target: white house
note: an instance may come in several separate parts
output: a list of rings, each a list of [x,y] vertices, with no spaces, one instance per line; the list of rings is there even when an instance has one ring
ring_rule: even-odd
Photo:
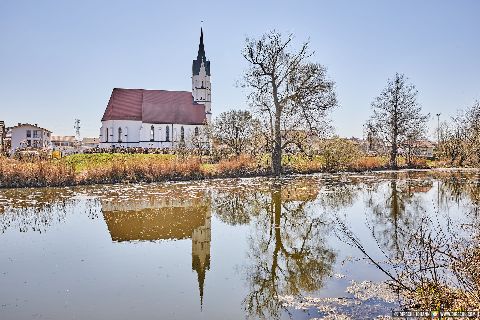
[[[28,147],[37,148],[49,148],[51,145],[51,131],[40,127],[36,124],[33,125],[28,123],[24,124],[18,123],[18,125],[11,128],[11,153],[13,154],[16,150],[16,149]]]
[[[210,61],[206,60],[203,38],[203,30],[201,30],[200,41],[197,58],[192,62],[192,92],[182,91],[151,90],[141,89],[124,89],[114,88],[102,119],[102,125],[100,131],[100,148],[116,147],[172,148],[182,144],[189,145],[193,137],[200,136],[205,126],[211,119],[211,100]]]

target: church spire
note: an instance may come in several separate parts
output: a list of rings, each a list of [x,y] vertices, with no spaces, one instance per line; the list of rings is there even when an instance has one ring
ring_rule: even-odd
[[[211,101],[210,62],[207,58],[205,53],[204,38],[203,27],[201,27],[200,34],[198,49],[198,53],[196,59],[192,63],[192,93],[193,101],[197,103],[205,106],[205,111],[207,123],[211,121]]]
[[[201,28],[200,40],[199,45],[198,52],[196,60],[193,60],[192,69],[192,75],[199,75],[201,66],[203,61],[203,63],[205,67],[205,71],[207,76],[210,76],[210,61],[208,61],[206,57],[204,45],[204,41],[203,28]]]

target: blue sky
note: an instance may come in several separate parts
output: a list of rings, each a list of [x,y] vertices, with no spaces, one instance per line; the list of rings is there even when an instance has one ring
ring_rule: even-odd
[[[97,136],[101,119],[113,87],[177,90],[191,90],[191,65],[198,48],[200,21],[204,20],[206,55],[211,62],[212,78],[212,109],[214,116],[231,108],[247,109],[245,92],[235,85],[246,67],[241,51],[246,36],[257,37],[271,29],[294,33],[298,43],[310,39],[312,49],[316,52],[314,59],[327,67],[329,76],[335,81],[340,105],[330,116],[340,136],[361,136],[363,124],[370,114],[370,103],[396,72],[405,73],[419,90],[419,101],[426,113],[442,113],[441,120],[454,115],[458,109],[472,104],[475,99],[480,99],[480,0],[434,1],[379,1],[207,1],[48,1],[0,0],[0,119],[11,125],[21,122],[36,123],[52,130],[55,134],[74,135],[74,118],[82,119],[82,136]],[[432,116],[431,129],[437,123]]]

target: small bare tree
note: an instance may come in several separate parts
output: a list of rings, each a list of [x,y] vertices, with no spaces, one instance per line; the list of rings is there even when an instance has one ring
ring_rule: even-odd
[[[245,74],[245,85],[250,88],[249,101],[269,134],[271,149],[272,170],[275,175],[280,175],[282,170],[281,163],[283,149],[294,142],[285,137],[292,130],[321,131],[325,129],[325,116],[327,110],[338,104],[334,90],[334,82],[326,78],[326,68],[319,64],[308,61],[313,55],[309,48],[309,43],[305,42],[298,50],[291,50],[293,35],[283,36],[279,32],[273,31],[265,34],[259,40],[247,38],[243,55],[250,65]]]
[[[417,101],[418,92],[413,84],[407,83],[408,79],[402,74],[396,74],[393,80],[389,79],[386,87],[372,103],[373,114],[368,122],[375,130],[376,134],[382,138],[388,145],[390,150],[390,166],[397,169],[397,159],[400,147],[404,146],[408,148],[414,141],[422,137],[426,130],[426,125],[429,115],[423,115],[420,107]]]
[[[468,165],[478,166],[480,163],[480,102],[476,101],[473,105],[465,110],[461,110],[455,117],[452,117],[451,121],[442,123],[439,129],[439,135],[440,139],[439,144],[439,151],[442,157],[446,158],[450,163],[461,166]]]

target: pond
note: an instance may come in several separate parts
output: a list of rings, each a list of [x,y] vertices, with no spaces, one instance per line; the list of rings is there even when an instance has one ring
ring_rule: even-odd
[[[467,241],[474,236],[468,226],[479,229],[480,176],[477,171],[446,171],[412,171],[354,174],[291,176],[280,179],[258,178],[148,184],[124,184],[66,188],[10,189],[0,190],[0,319],[311,319],[315,318],[368,319],[390,315],[392,310],[400,307],[405,299],[386,282],[406,286],[413,285],[415,279],[405,280],[405,269],[414,266],[412,255],[424,249],[417,243],[412,243],[412,233],[440,226],[444,235],[459,237]]]

